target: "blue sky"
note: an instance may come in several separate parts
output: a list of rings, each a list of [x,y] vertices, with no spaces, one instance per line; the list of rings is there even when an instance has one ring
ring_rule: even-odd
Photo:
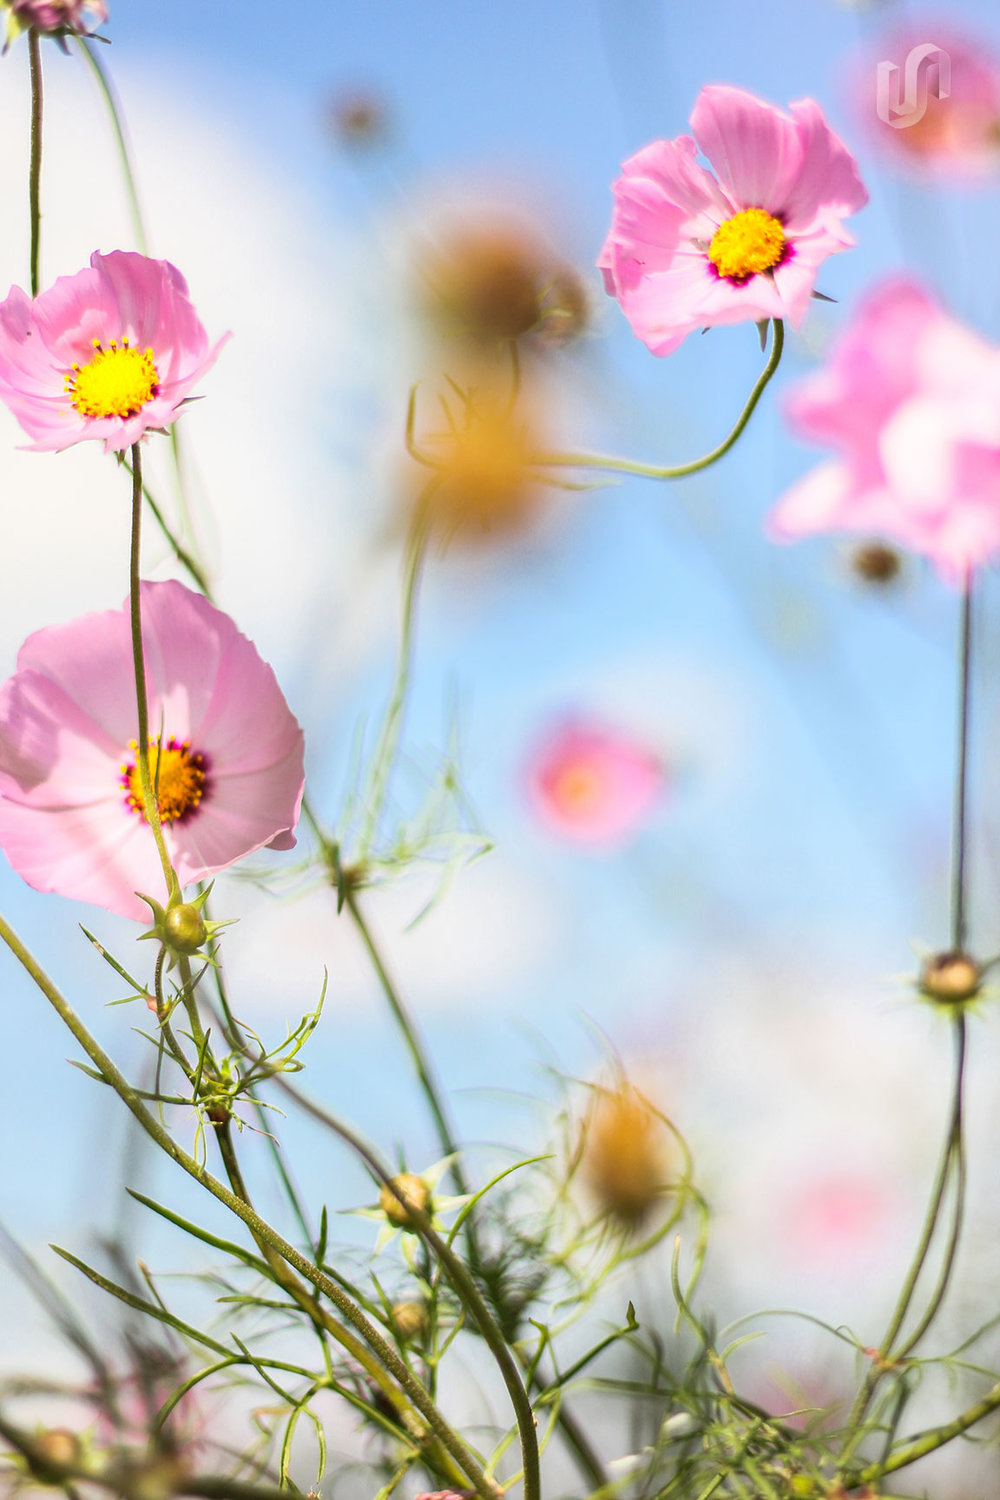
[[[406,747],[421,762],[441,744],[449,701],[460,702],[466,787],[497,847],[494,875],[469,873],[492,914],[471,940],[444,900],[410,969],[406,938],[391,936],[393,961],[415,1002],[471,1134],[529,1141],[537,1125],[504,1098],[549,1091],[531,1028],[546,1036],[569,1073],[591,1074],[601,1061],[586,1016],[675,1093],[708,1160],[724,1223],[743,1224],[733,1143],[750,1141],[749,1181],[761,1184],[789,1129],[781,1100],[807,1066],[829,1105],[841,1058],[874,1117],[847,1154],[890,1177],[905,1157],[915,1181],[936,1137],[942,1036],[887,977],[914,966],[909,940],[945,941],[957,599],[918,565],[884,598],[851,583],[836,540],[778,549],[763,536],[762,517],[812,457],[784,433],[778,398],[876,275],[906,266],[932,279],[956,311],[1000,338],[996,284],[997,186],[931,189],[897,179],[866,142],[847,60],[892,7],[860,11],[827,0],[689,4],[516,0],[492,8],[445,1],[273,4],[119,2],[106,55],[136,129],[138,168],[162,255],[184,238],[156,202],[196,203],[261,270],[259,285],[226,305],[227,263],[197,265],[226,319],[258,306],[262,328],[236,327],[230,358],[262,402],[281,406],[272,447],[290,466],[266,493],[253,496],[255,417],[236,427],[251,523],[223,496],[224,530],[207,525],[224,599],[275,662],[308,734],[312,774],[324,807],[338,807],[358,718],[375,716],[388,688],[395,606],[392,557],[361,567],[388,511],[386,448],[399,440],[413,332],[400,313],[403,228],[445,193],[514,199],[542,216],[545,232],[588,278],[597,311],[593,333],[556,368],[565,426],[577,446],[678,461],[709,448],[729,427],[761,365],[753,328],[719,329],[659,361],[637,342],[590,268],[609,222],[610,186],[621,160],[653,137],[680,134],[703,82],[734,82],[778,103],[813,94],[859,157],[873,202],[854,223],[859,248],[826,263],[819,285],[838,302],[817,307],[738,449],[711,473],[670,489],[630,481],[558,502],[542,535],[492,561],[451,556],[429,567]],[[118,1169],[120,1122],[92,1084],[66,1069],[67,1039],[7,966],[11,1037],[1,1066],[13,1163],[0,1216],[31,1244],[109,1224]],[[595,860],[563,847],[533,824],[522,791],[524,760],[545,726],[568,709],[633,714],[678,750],[678,771],[665,802],[631,851]],[[311,1083],[390,1148],[405,1138],[417,1166],[437,1155],[374,990],[332,935],[330,1017],[313,1044]],[[0,903],[108,1038],[128,1026],[73,924],[84,919],[131,951],[129,926],[28,891],[3,869]],[[997,778],[989,755],[998,706],[988,637],[997,602],[988,582],[981,605],[984,648],[977,676],[975,911],[982,950],[995,951]],[[281,907],[293,994],[252,982],[267,932],[233,928],[234,970],[248,981],[247,1009],[280,1029],[319,988],[326,939],[305,943],[303,920]],[[390,149],[368,160],[339,146],[326,127],[331,101],[360,89],[383,97],[394,129]],[[111,165],[103,154],[85,208],[104,249],[123,231]],[[823,1047],[813,1057],[783,1052],[766,1023],[768,993],[785,1039],[812,1006]],[[116,605],[125,587],[109,576],[67,582],[68,612]],[[712,1065],[759,1012],[756,1046],[726,1071],[731,1108],[721,1106]],[[1000,21],[987,3],[950,8],[947,20],[1000,45]],[[192,419],[191,448],[221,485],[227,469],[209,441],[210,401]],[[267,376],[267,338],[272,330],[304,384],[289,395]],[[394,930],[420,905],[404,891],[370,898],[376,924]],[[345,1207],[360,1185],[328,1152],[323,1190]],[[26,597],[3,645],[9,671],[20,635],[44,623]],[[888,1103],[910,1112],[926,1157],[895,1140]],[[75,68],[55,55],[46,64],[52,97]],[[97,486],[97,466],[72,454],[58,462]],[[766,1284],[765,1251],[742,1273],[753,1292]],[[288,1149],[314,1150],[308,1132],[289,1122]],[[897,1047],[911,1071],[899,1080],[884,1059]],[[175,109],[158,136],[154,115],[164,99]],[[836,1130],[813,1126],[834,1160]],[[477,942],[497,978],[475,973]],[[177,1247],[150,1235],[165,1264]],[[23,48],[1,66],[23,71]],[[984,1131],[996,1102],[983,1094]]]

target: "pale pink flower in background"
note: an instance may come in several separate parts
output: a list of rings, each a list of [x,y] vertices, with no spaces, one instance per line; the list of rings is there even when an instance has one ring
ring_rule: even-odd
[[[985,40],[955,36],[946,20],[943,26],[932,18],[910,26],[884,32],[849,71],[849,93],[861,125],[876,144],[899,167],[916,177],[931,177],[942,184],[959,183],[990,174],[1000,168],[1000,56]],[[911,50],[933,41],[948,57],[947,96],[939,98],[928,88],[926,107],[920,118],[907,121],[894,113],[895,125],[880,118],[876,93],[879,62],[891,61],[900,69],[891,86],[890,105],[900,102],[896,90],[905,88],[905,63]],[[925,70],[921,85],[934,83],[933,69]]]
[[[570,721],[553,730],[535,750],[528,771],[527,787],[530,800],[538,819],[553,832],[577,842],[594,846],[619,844],[633,834],[651,811],[667,782],[664,764],[657,755],[622,732],[589,722]]]
[[[695,329],[750,320],[786,319],[798,328],[806,310],[821,262],[855,243],[840,222],[868,201],[853,157],[826,123],[818,104],[808,99],[790,105],[791,115],[739,89],[713,84],[702,89],[690,118],[693,135],[650,144],[628,160],[615,186],[612,226],[599,258],[607,291],[617,297],[634,332],[657,356],[670,353]],[[696,161],[699,148],[715,169],[715,177]]]
[[[25,29],[32,27],[41,32],[65,30],[81,35],[89,35],[94,27],[108,19],[108,8],[103,0],[9,0],[9,8],[17,23]]]
[[[945,579],[960,584],[969,569],[989,561],[1000,549],[1000,350],[950,317],[923,288],[906,278],[895,278],[878,286],[862,303],[825,364],[793,390],[786,407],[791,426],[799,435],[834,448],[838,457],[809,473],[784,495],[770,517],[770,530],[778,539],[791,540],[813,533],[844,531],[887,537],[931,559]]]
[[[106,255],[94,252],[89,268],[58,280],[33,301],[16,286],[0,306],[0,395],[39,450],[60,450],[87,439],[102,440],[106,452],[125,450],[150,430],[168,428],[197,381],[211,367],[228,335],[212,347],[190,301],[186,281],[173,265],[132,252],[116,251]]]
[[[0,845],[14,869],[34,888],[87,901],[134,919],[148,920],[149,912],[135,891],[164,898],[162,870],[142,808],[136,749],[137,718],[128,604],[120,610],[97,613],[38,631],[20,649],[16,673],[0,689]],[[166,844],[182,887],[212,875],[265,846],[290,849],[303,791],[303,736],[268,665],[230,618],[179,582],[142,583],[141,600],[151,742],[150,757]]]

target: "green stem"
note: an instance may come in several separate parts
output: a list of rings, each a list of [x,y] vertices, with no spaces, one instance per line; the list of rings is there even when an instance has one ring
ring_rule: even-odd
[[[852,1488],[878,1481],[883,1474],[894,1472],[930,1454],[962,1434],[1000,1407],[1000,1383],[993,1386],[984,1398],[969,1408],[950,1423],[931,1430],[914,1440],[887,1459],[884,1463],[872,1464],[859,1474],[851,1476]]]
[[[455,1157],[449,1169],[459,1193],[465,1196],[470,1190],[460,1162],[458,1143],[447,1115],[441,1089],[435,1077],[429,1055],[397,987],[390,976],[370,928],[360,909],[356,892],[348,881],[345,902],[362,940],[409,1055],[435,1124],[442,1149],[446,1156]]]
[[[133,662],[136,690],[138,726],[137,755],[145,816],[154,838],[169,896],[175,879],[163,836],[157,800],[154,794],[149,765],[149,736],[146,674],[142,638],[140,599],[140,565],[142,501],[143,495],[140,445],[132,446],[132,506],[130,560],[130,613]]]
[[[661,480],[674,480],[705,470],[728,453],[744,431],[764,391],[778,368],[783,353],[784,333],[782,320],[772,320],[772,346],[770,356],[749,397],[736,423],[726,438],[715,448],[701,458],[679,466],[664,467],[597,454],[545,453],[534,455],[531,463],[550,467],[588,468]]]
[[[39,34],[33,27],[28,30],[28,43],[31,97],[29,193],[30,231],[30,285],[32,298],[38,295],[40,286],[39,271],[41,227],[40,192],[42,154],[43,88]]]
[[[970,569],[966,574],[963,592],[959,644],[959,682],[958,743],[953,827],[952,906],[951,939],[953,952],[964,952],[967,925],[966,916],[967,788],[968,746],[971,700],[972,606],[972,573]]]
[[[368,796],[368,807],[360,841],[362,862],[367,855],[377,834],[397,754],[412,660],[415,616],[419,587],[430,529],[425,506],[419,502],[409,537],[404,578],[401,626],[397,664],[393,688],[374,757]]]
[[[212,597],[211,588],[206,576],[200,565],[174,534],[159,504],[147,485],[143,480],[142,493],[146,502],[164,537],[171,547],[178,561],[187,572],[201,593],[211,601]],[[132,466],[123,459],[123,465],[128,473],[132,475]]]
[[[142,1128],[167,1156],[246,1224],[257,1244],[265,1243],[331,1302],[362,1337],[358,1340],[349,1329],[334,1323],[340,1343],[381,1387],[385,1387],[386,1371],[394,1379],[483,1500],[496,1500],[495,1490],[475,1458],[437,1410],[426,1389],[366,1315],[333,1279],[311,1262],[174,1140],[144,1105],[138,1094],[89,1031],[4,918],[0,915],[0,938],[17,958],[108,1083],[113,1087]]]
[[[133,231],[136,247],[143,254],[147,253],[147,239],[136,184],[130,151],[122,121],[120,105],[112,85],[99,58],[97,50],[84,38],[79,38],[78,43],[80,51],[92,69],[108,108],[120,158],[133,222]]]
[[[955,1176],[955,1201],[952,1225],[939,1279],[924,1316],[894,1356],[898,1359],[908,1356],[923,1337],[936,1317],[945,1298],[953,1270],[963,1222],[966,1181],[966,1166],[963,1133],[963,1114],[961,1077],[964,1072],[966,1045],[966,1024],[964,1015],[960,1015],[956,1020],[957,1070],[959,1076],[954,1104],[950,1137]]]
[[[954,1085],[946,1140],[917,1249],[880,1348],[880,1359],[872,1364],[863,1382],[845,1426],[848,1438],[840,1458],[841,1470],[864,1436],[862,1424],[877,1387],[890,1364],[905,1351],[894,1353],[893,1346],[907,1314],[937,1226],[957,1147],[961,1147],[962,1103],[966,1048],[966,1032],[964,1014],[956,1019],[956,1061]],[[958,1231],[955,1227],[945,1264],[949,1275]],[[939,1287],[938,1304],[943,1297],[945,1284]],[[960,1213],[960,1204],[956,1204],[956,1223]],[[912,1339],[906,1347],[907,1352],[916,1340]],[[917,1332],[920,1337],[925,1330],[922,1325]],[[932,1316],[936,1309],[932,1300]]]
[[[509,1394],[517,1423],[522,1455],[525,1500],[539,1500],[540,1484],[538,1443],[533,1410],[516,1362],[500,1328],[489,1309],[468,1269],[450,1247],[433,1228],[428,1215],[415,1209],[398,1186],[392,1173],[373,1148],[350,1127],[278,1076],[275,1081],[306,1112],[323,1124],[347,1144],[365,1164],[375,1179],[394,1194],[411,1219],[415,1230],[441,1265],[494,1357]]]

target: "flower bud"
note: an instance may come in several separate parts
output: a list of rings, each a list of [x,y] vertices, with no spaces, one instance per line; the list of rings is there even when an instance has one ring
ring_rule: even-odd
[[[930,956],[924,963],[919,980],[919,988],[926,997],[942,1005],[960,1005],[972,1000],[979,993],[982,983],[982,970],[979,964],[966,953],[959,951],[949,951]]]
[[[167,945],[175,951],[185,955],[193,955],[202,947],[208,936],[207,926],[198,905],[194,903],[184,903],[169,908],[166,912],[163,924]]]
[[[386,1185],[380,1190],[378,1204],[393,1227],[411,1229],[415,1227],[413,1215],[428,1212],[431,1204],[431,1193],[427,1184],[419,1175],[403,1172],[392,1179],[392,1186]]]
[[[34,1451],[31,1462],[33,1470],[39,1474],[49,1472],[49,1465],[53,1470],[61,1472],[64,1468],[79,1465],[82,1451],[80,1439],[76,1433],[64,1428],[52,1428],[37,1434],[34,1439]]]
[[[401,1342],[410,1343],[418,1339],[426,1330],[428,1322],[427,1310],[424,1303],[411,1300],[397,1303],[391,1309],[392,1324]]]
[[[856,546],[850,554],[850,566],[852,571],[862,582],[879,586],[884,586],[894,583],[899,576],[902,565],[901,557],[897,550],[881,542],[871,541]]]

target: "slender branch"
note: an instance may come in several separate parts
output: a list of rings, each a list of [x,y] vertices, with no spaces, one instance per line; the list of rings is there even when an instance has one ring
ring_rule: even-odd
[[[137,755],[145,816],[154,837],[168,892],[172,889],[173,870],[162,832],[157,799],[154,794],[149,765],[149,738],[146,672],[142,640],[140,589],[141,522],[143,490],[140,445],[134,444],[131,451],[132,508],[130,559],[130,615],[138,724]]]
[[[985,1396],[950,1423],[931,1430],[917,1438],[891,1456],[883,1463],[869,1465],[861,1474],[852,1477],[852,1486],[867,1484],[880,1479],[883,1474],[894,1472],[926,1456],[961,1435],[1000,1407],[1000,1384],[996,1384]]]
[[[765,390],[780,364],[784,341],[783,322],[772,319],[772,346],[769,358],[733,428],[719,445],[701,458],[678,466],[664,467],[598,454],[542,453],[532,456],[532,464],[554,467],[587,468],[638,476],[658,480],[674,480],[705,470],[727,454],[741,436]]]
[[[0,938],[22,965],[98,1069],[121,1098],[143,1129],[165,1154],[246,1224],[257,1243],[266,1242],[282,1259],[328,1298],[361,1336],[363,1343],[339,1324],[340,1341],[376,1380],[383,1376],[372,1359],[371,1354],[397,1382],[483,1500],[496,1500],[495,1488],[465,1444],[443,1418],[421,1382],[365,1314],[332,1278],[318,1268],[175,1141],[144,1105],[139,1096],[2,916],[0,916]]]
[[[32,298],[38,295],[40,287],[39,271],[41,224],[40,193],[43,122],[43,88],[40,40],[37,30],[31,27],[28,32],[28,45],[30,76],[31,100],[29,191],[30,231],[30,285]]]

